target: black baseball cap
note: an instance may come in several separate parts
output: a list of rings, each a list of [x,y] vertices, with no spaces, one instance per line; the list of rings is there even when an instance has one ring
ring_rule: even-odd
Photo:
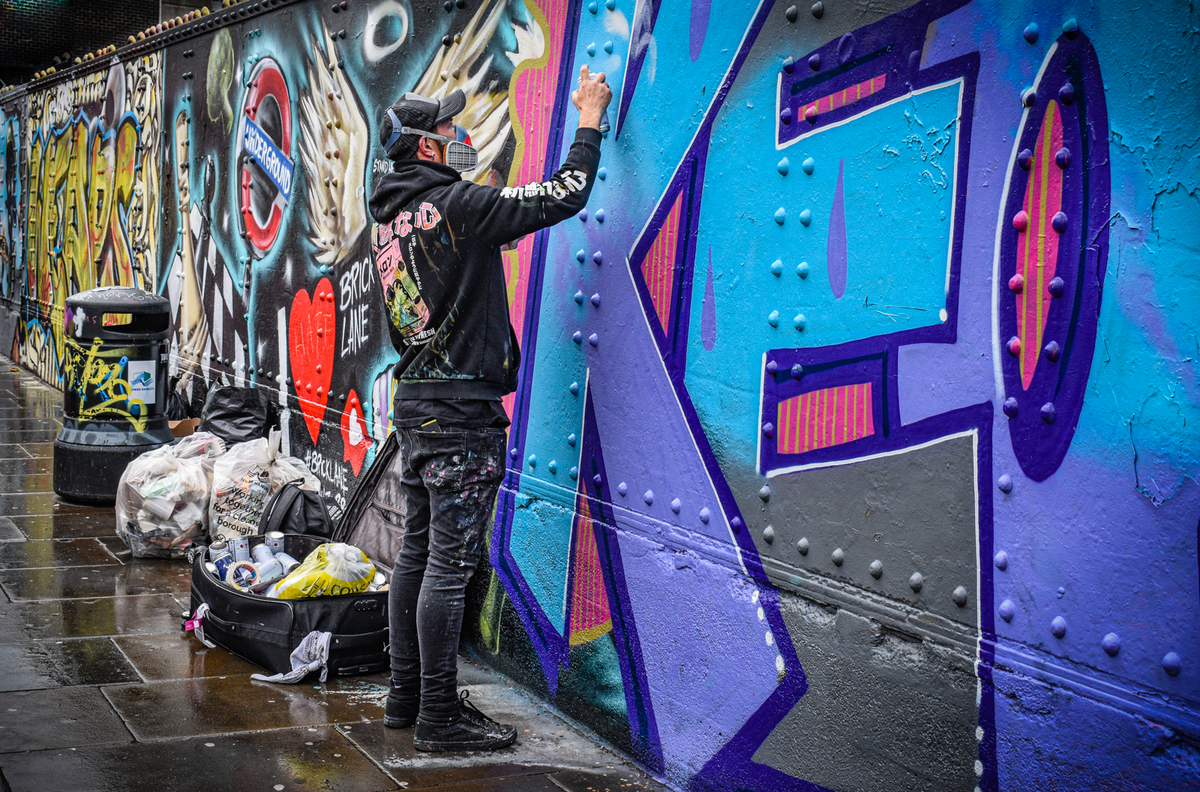
[[[452,118],[465,108],[466,100],[464,92],[459,88],[439,100],[411,92],[404,95],[386,110],[380,124],[380,141],[388,157],[394,160],[410,158],[416,151],[419,135],[400,134],[401,127],[431,131],[439,124]]]

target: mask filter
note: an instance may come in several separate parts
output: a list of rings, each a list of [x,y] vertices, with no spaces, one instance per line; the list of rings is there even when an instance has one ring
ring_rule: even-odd
[[[446,143],[445,148],[445,164],[454,170],[461,173],[473,170],[478,166],[478,151],[472,146],[459,141],[453,140]]]

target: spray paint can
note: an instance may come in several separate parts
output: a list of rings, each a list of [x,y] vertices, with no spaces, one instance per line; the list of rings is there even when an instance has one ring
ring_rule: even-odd
[[[280,561],[283,567],[285,576],[289,574],[301,564],[293,557],[286,553],[281,551],[275,555],[276,560]]]
[[[284,552],[284,533],[277,531],[273,531],[265,534],[265,545],[270,548],[272,554],[278,554]]]
[[[247,536],[241,536],[229,540],[231,551],[235,562],[251,562],[249,539]]]
[[[257,581],[250,587],[257,592],[261,592],[277,581],[284,577],[284,572],[282,563],[276,558],[272,557],[255,565],[257,572]]]
[[[251,550],[252,560],[258,564],[265,562],[273,558],[274,554],[272,550],[266,543],[255,545]]]
[[[215,578],[220,579],[217,567],[213,562],[209,561],[204,564],[206,572],[210,575]]]
[[[368,591],[376,591],[388,583],[388,578],[382,572],[376,571],[371,584],[368,587]]]
[[[248,591],[257,583],[258,577],[257,569],[253,563],[248,561],[236,561],[229,567],[224,580],[234,588],[241,591]]]
[[[217,577],[223,581],[228,569],[233,562],[233,557],[229,550],[227,542],[215,542],[209,549],[210,561],[215,567],[217,571]]]

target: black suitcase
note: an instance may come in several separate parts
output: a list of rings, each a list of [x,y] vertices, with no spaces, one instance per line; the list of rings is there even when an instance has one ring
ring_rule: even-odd
[[[193,560],[191,587],[191,614],[205,602],[210,607],[203,619],[204,638],[274,674],[291,671],[290,655],[311,631],[331,632],[328,670],[333,676],[381,672],[388,668],[388,591],[286,600],[275,599],[248,592],[240,592],[219,581],[205,570],[206,553],[198,552]],[[286,535],[284,549],[291,557],[302,559],[328,539],[310,535]],[[263,536],[251,536],[251,547],[264,541]]]
[[[208,554],[198,550],[193,559],[190,614],[206,602],[210,608],[202,621],[205,638],[274,674],[291,671],[290,653],[314,630],[331,632],[328,672],[337,675],[372,673],[388,669],[388,591],[284,600],[238,591],[218,581],[203,568]],[[304,534],[285,534],[284,551],[300,561],[326,541],[347,542],[363,550],[381,572],[389,575],[402,539],[401,517],[403,508],[399,479],[400,454],[395,433],[384,442],[335,528],[332,539]],[[251,547],[265,540],[262,535],[250,537]]]

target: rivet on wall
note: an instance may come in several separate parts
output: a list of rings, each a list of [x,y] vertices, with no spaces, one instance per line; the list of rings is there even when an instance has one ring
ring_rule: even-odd
[[[789,23],[794,23],[798,17],[798,11],[796,6],[792,5],[787,8],[785,12],[785,17]]]
[[[868,569],[870,575],[876,580],[880,579],[883,573],[883,568],[881,560],[876,559],[871,562]]]
[[[771,422],[767,422],[762,425],[761,430],[764,436],[769,438],[773,436],[774,432],[774,426]]]
[[[700,521],[704,524],[708,524],[711,518],[711,512],[707,507],[703,507],[699,512],[699,517]]]
[[[670,508],[675,514],[679,514],[682,508],[682,504],[679,498],[673,498],[670,504]]]
[[[743,527],[743,523],[740,517],[734,517],[730,523],[732,529],[735,534],[740,532],[741,528]]]
[[[596,211],[595,216],[596,222],[603,223],[605,219],[605,211],[601,208]]]
[[[1039,35],[1039,28],[1036,22],[1032,22],[1023,30],[1023,37],[1029,44],[1033,44],[1037,42]]]
[[[834,564],[839,567],[842,566],[845,560],[845,554],[842,548],[838,547],[831,553],[831,559]]]
[[[758,492],[759,497],[764,503],[769,502],[771,495],[771,489],[769,485],[763,485]]]
[[[793,319],[793,325],[797,331],[803,331],[806,326],[806,318],[804,314],[797,314]]]
[[[815,168],[815,160],[811,157],[807,157],[802,163],[802,168],[806,175],[813,175]]]
[[[628,489],[626,483],[622,481],[618,486],[618,494],[623,497],[627,494]]]
[[[1101,645],[1103,650],[1111,657],[1116,657],[1120,650],[1120,637],[1114,632],[1109,632],[1102,638]]]
[[[786,73],[791,74],[794,70],[794,60],[790,55],[782,62],[782,70]]]
[[[1004,599],[1000,604],[998,610],[1000,616],[1006,623],[1011,622],[1015,614],[1015,607],[1013,602],[1009,599]]]
[[[956,606],[962,608],[966,606],[968,602],[968,593],[965,587],[959,584],[952,592],[952,599]]]
[[[1063,147],[1055,154],[1055,162],[1060,169],[1065,169],[1070,165],[1071,154],[1068,148]]]
[[[1010,354],[1014,357],[1019,357],[1022,347],[1021,340],[1014,335],[1007,344],[1007,348]]]
[[[781,276],[783,268],[782,260],[776,259],[770,266],[770,271],[774,276],[779,277]]]
[[[775,537],[775,532],[773,526],[769,525],[762,530],[762,536],[765,542],[772,544]]]
[[[578,395],[579,391],[579,386],[577,382],[572,382],[570,386],[569,385],[569,390],[572,395]]]
[[[823,2],[819,0],[812,5],[810,10],[813,17],[817,19],[821,19],[824,12]]]
[[[593,481],[594,485],[598,487],[601,486],[603,480],[601,474],[595,474],[593,477]]]
[[[1051,362],[1056,362],[1059,360],[1061,353],[1061,349],[1058,343],[1052,340],[1044,347],[1043,352],[1046,358]]]
[[[585,208],[579,212],[577,216],[581,222],[587,222],[589,215],[588,210]]]
[[[914,572],[910,577],[908,582],[911,589],[915,592],[919,592],[923,585],[923,575],[919,572]]]
[[[792,108],[786,107],[780,111],[780,120],[786,125],[790,125],[793,118]]]
[[[799,364],[794,364],[790,370],[790,374],[793,380],[798,381],[802,378],[803,374],[803,367]]]
[[[557,465],[556,460],[551,459],[547,466],[548,471],[552,474],[557,474]]]
[[[527,463],[531,469],[536,468],[537,463],[537,459],[536,454],[531,454],[528,458]]]
[[[807,227],[811,224],[812,218],[812,214],[809,209],[805,209],[800,212],[799,217],[801,224]]]
[[[1062,278],[1056,275],[1047,285],[1047,290],[1051,295],[1053,297],[1058,298],[1062,296],[1065,284]]]
[[[600,167],[597,172],[597,177],[602,181],[606,180],[607,172],[605,167]]]
[[[594,347],[598,346],[598,334],[592,333],[588,338],[589,344]]]
[[[576,258],[579,263],[584,263],[586,256],[586,252],[581,248],[576,254]]]
[[[1180,656],[1175,651],[1169,651],[1164,657],[1162,661],[1162,666],[1168,675],[1173,677],[1178,675],[1181,671],[1182,665]]]
[[[616,0],[606,0],[605,7],[610,11],[615,10],[616,4]]]
[[[612,41],[606,41],[603,46],[606,53],[611,54],[614,47]]]
[[[773,327],[778,327],[780,319],[780,312],[777,310],[773,310],[769,315],[767,320],[769,324]]]
[[[577,442],[577,437],[574,433],[570,433],[567,438],[568,445],[574,448]]]
[[[1021,100],[1024,106],[1029,107],[1036,103],[1037,97],[1036,91],[1032,88],[1028,88],[1024,93]]]
[[[802,279],[807,279],[809,272],[809,266],[807,262],[800,262],[797,266],[796,271],[798,276]]]
[[[601,251],[597,251],[592,256],[593,260],[596,265],[602,265],[603,261],[603,255]]]
[[[812,71],[819,71],[821,64],[821,58],[819,53],[814,53],[808,58],[807,62],[809,67]]]
[[[1005,494],[1011,493],[1014,487],[1014,483],[1012,477],[1007,473],[1000,476],[997,482],[998,489]]]
[[[518,449],[514,447],[510,450],[509,454],[511,459],[516,460],[519,455]]]
[[[596,15],[598,12],[598,4],[594,0],[588,4],[588,10],[590,14]]]
[[[577,480],[578,476],[578,466],[572,466],[568,472],[569,477],[573,480]]]
[[[648,505],[652,505],[654,501],[654,492],[651,490],[647,490],[643,495],[644,502]]]
[[[1059,90],[1058,95],[1061,102],[1066,105],[1072,105],[1075,99],[1075,92],[1074,87],[1070,82],[1066,82]]]
[[[1065,21],[1062,27],[1063,32],[1069,40],[1073,40],[1078,34],[1080,29],[1077,20],[1074,18],[1070,18]]]
[[[1067,628],[1067,624],[1065,619],[1061,616],[1056,616],[1052,619],[1050,627],[1051,632],[1056,638],[1061,639],[1066,636]]]
[[[1030,149],[1027,148],[1020,151],[1017,156],[1017,162],[1020,168],[1024,170],[1028,170],[1031,168],[1033,155]]]
[[[581,344],[583,337],[582,332],[577,330],[573,333],[572,340],[577,344]]]
[[[786,217],[786,212],[784,208],[780,207],[774,214],[774,219],[777,224],[781,226],[784,224]]]
[[[796,548],[801,555],[807,555],[810,548],[810,544],[807,537],[803,537],[797,541]]]
[[[1023,275],[1019,273],[1014,275],[1009,279],[1008,288],[1013,292],[1017,294],[1022,293],[1025,283]]]
[[[581,290],[577,290],[574,296],[574,300],[577,304],[582,305],[585,298],[584,294]]]
[[[587,44],[586,51],[589,56],[594,56],[597,50],[596,45],[594,42]]]
[[[994,564],[996,568],[1002,571],[1007,570],[1009,561],[1007,552],[1003,550],[998,550],[994,556]]]

